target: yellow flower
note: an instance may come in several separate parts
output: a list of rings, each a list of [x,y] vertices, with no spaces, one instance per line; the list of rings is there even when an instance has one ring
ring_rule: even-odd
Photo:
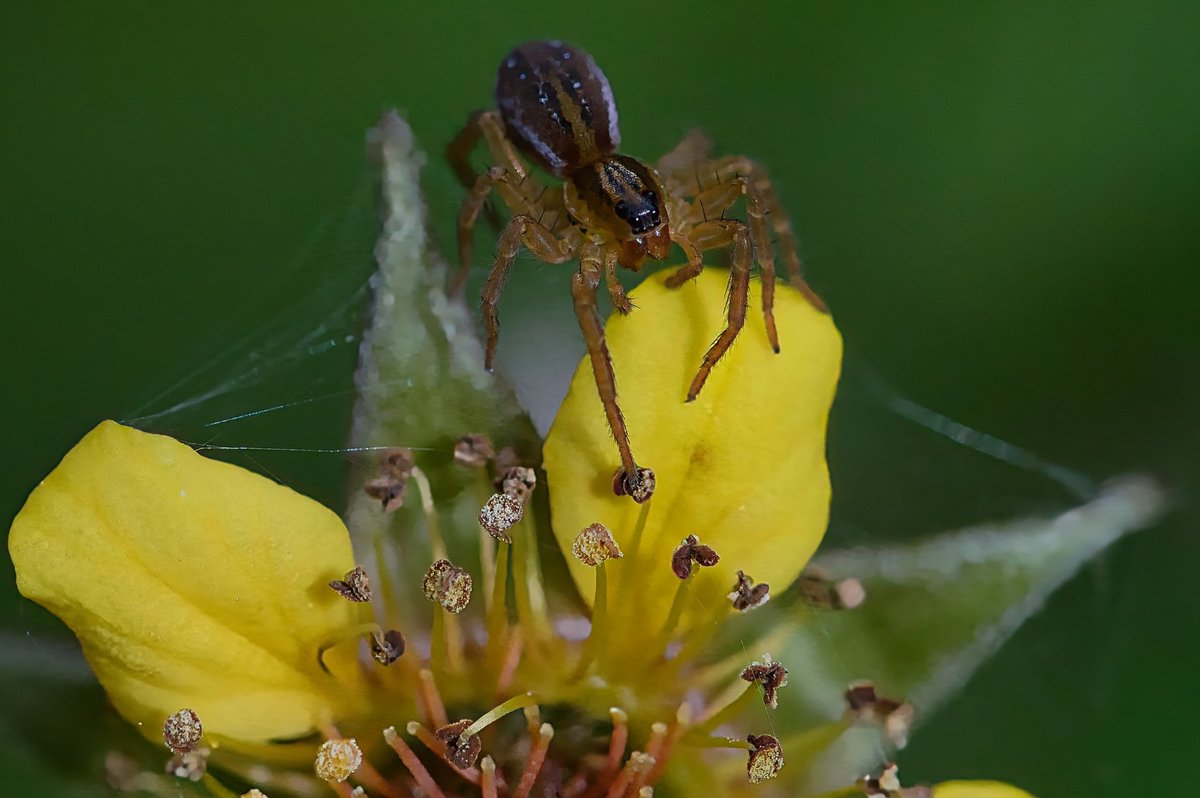
[[[957,781],[941,783],[934,788],[934,798],[1033,798],[1029,793],[1009,785],[990,781]]]
[[[759,321],[749,325],[696,404],[684,405],[682,392],[722,314],[724,275],[707,271],[696,283],[671,292],[653,277],[632,295],[640,308],[607,327],[623,402],[640,456],[657,471],[658,493],[642,509],[610,492],[614,460],[590,377],[582,368],[545,447],[555,535],[589,609],[542,584],[546,548],[539,547],[533,471],[508,469],[487,504],[512,510],[481,514],[488,527],[443,532],[421,461],[402,451],[384,455],[382,476],[367,486],[383,514],[404,499],[410,479],[425,517],[424,536],[400,530],[402,558],[430,565],[423,584],[394,578],[385,555],[372,578],[357,566],[346,529],[329,510],[270,480],[203,457],[181,443],[107,421],[88,434],[35,490],[13,524],[9,544],[21,591],[69,624],[117,710],[147,737],[172,748],[171,770],[225,794],[205,766],[233,770],[269,794],[318,777],[344,796],[355,781],[373,795],[493,795],[501,779],[512,795],[526,795],[536,782],[615,795],[646,796],[654,784],[667,794],[711,796],[753,794],[790,795],[808,763],[862,716],[850,712],[793,739],[777,740],[764,714],[786,704],[787,669],[769,656],[722,648],[717,632],[729,626],[752,647],[762,630],[744,624],[742,613],[792,584],[824,533],[829,499],[823,432],[839,369],[840,341],[832,321],[786,289],[775,305],[784,354],[770,352]],[[491,484],[480,463],[492,455],[473,440],[478,489]],[[391,623],[425,615],[428,627],[393,629]],[[439,468],[455,456],[447,451],[420,456]],[[950,784],[937,790],[938,798],[974,796]],[[872,712],[884,706],[859,693],[855,699]]]

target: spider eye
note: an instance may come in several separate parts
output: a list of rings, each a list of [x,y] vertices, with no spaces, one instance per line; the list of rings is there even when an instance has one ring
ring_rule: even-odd
[[[624,220],[628,218],[629,213],[628,206],[625,200],[618,200],[614,206],[614,211],[618,217]]]

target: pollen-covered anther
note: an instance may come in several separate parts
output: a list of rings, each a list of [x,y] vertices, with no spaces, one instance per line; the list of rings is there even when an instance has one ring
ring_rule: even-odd
[[[759,583],[755,584],[752,578],[739,569],[737,573],[737,580],[731,592],[728,596],[734,608],[741,612],[746,612],[760,607],[769,600],[769,585],[765,583]]]
[[[328,782],[344,782],[361,767],[363,760],[362,752],[354,738],[326,740],[320,747],[315,760],[315,771],[318,777]]]
[[[646,503],[652,496],[656,487],[656,477],[652,469],[638,467],[632,473],[622,469],[618,470],[614,476],[612,485],[614,494],[618,496],[628,495],[638,504]]]
[[[602,524],[595,523],[581,531],[572,545],[572,552],[577,559],[586,565],[596,567],[609,559],[622,558],[623,554],[609,529]]]
[[[491,496],[480,510],[479,517],[479,522],[482,528],[495,539],[505,543],[512,543],[512,538],[507,532],[522,519],[524,511],[523,503],[519,499],[504,493],[499,493]]]
[[[373,595],[370,580],[365,570],[361,566],[357,566],[345,574],[342,580],[334,580],[329,583],[330,588],[349,601],[359,603],[371,602]]]
[[[903,748],[907,742],[907,737],[912,725],[915,711],[912,704],[879,696],[871,683],[863,682],[851,686],[844,694],[849,710],[862,722],[878,724],[892,743],[899,748]]]
[[[196,712],[188,708],[184,708],[171,715],[165,720],[163,728],[163,739],[166,746],[177,754],[183,754],[194,750],[199,744],[203,736],[203,729],[201,721]]]
[[[487,435],[481,434],[469,434],[461,437],[455,442],[453,454],[454,462],[461,466],[471,468],[479,468],[485,466],[495,455],[493,443]]]
[[[888,763],[883,769],[878,776],[866,776],[859,779],[857,784],[867,798],[932,798],[933,792],[929,786],[902,787],[898,774],[898,766],[893,763]]]
[[[760,783],[774,778],[784,766],[784,758],[781,744],[777,738],[771,735],[756,735],[750,734],[746,739],[750,746],[750,751],[747,764],[747,773],[750,783]]]
[[[477,734],[464,739],[462,735],[472,724],[472,719],[464,719],[439,728],[435,732],[436,738],[446,745],[446,759],[457,767],[464,770],[474,766],[481,752],[481,742]]]
[[[168,774],[176,777],[194,782],[200,781],[206,773],[210,749],[201,747],[184,752],[176,752],[168,761],[165,769]]]
[[[389,630],[382,633],[373,631],[370,645],[372,657],[384,666],[390,665],[402,656],[406,647],[405,640],[402,634],[396,630]]]
[[[494,482],[495,487],[498,492],[512,497],[518,500],[523,504],[527,504],[537,484],[536,472],[531,468],[520,466],[513,466],[504,470]]]
[[[742,679],[748,682],[761,684],[763,690],[763,699],[764,705],[772,709],[778,709],[778,690],[788,684],[788,671],[781,663],[774,661],[769,653],[764,655],[763,662],[754,661],[742,671],[740,675]]]
[[[473,584],[472,578],[466,570],[456,566],[446,559],[441,559],[434,562],[427,571],[423,584],[423,589],[426,597],[435,602],[451,613],[460,613],[467,607],[470,601]]]
[[[866,600],[866,589],[858,579],[852,578],[834,580],[821,569],[815,566],[809,566],[798,581],[800,593],[806,603],[820,609],[842,610],[855,609]]]
[[[693,565],[698,565],[704,567],[711,567],[717,564],[720,558],[716,551],[710,546],[701,543],[696,535],[690,534],[673,553],[671,566],[674,573],[681,581],[689,578],[693,571]]]

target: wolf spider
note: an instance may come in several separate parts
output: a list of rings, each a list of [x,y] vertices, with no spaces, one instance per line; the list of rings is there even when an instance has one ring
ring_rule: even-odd
[[[575,311],[586,342],[598,390],[623,463],[614,480],[614,489],[642,503],[653,493],[653,472],[636,464],[618,402],[614,375],[596,295],[602,279],[617,311],[628,314],[633,308],[617,277],[617,266],[639,271],[648,257],[662,261],[673,242],[682,247],[688,261],[667,280],[668,287],[677,287],[701,273],[703,251],[732,246],[726,325],[707,352],[687,392],[687,401],[696,400],[711,370],[730,347],[746,320],[751,261],[759,263],[762,281],[762,306],[769,344],[780,351],[773,311],[776,270],[767,216],[794,286],[821,310],[825,306],[803,280],[793,230],[762,167],[745,156],[710,157],[710,141],[695,130],[653,167],[617,152],[620,141],[616,108],[606,76],[585,51],[556,41],[531,42],[514,49],[500,64],[495,91],[497,109],[475,113],[447,150],[455,170],[469,190],[456,222],[461,268],[455,287],[461,286],[470,263],[473,228],[494,190],[514,215],[499,234],[496,257],[483,290],[482,307],[486,333],[485,366],[492,370],[499,332],[498,300],[522,244],[544,262],[559,264],[578,257],[579,268],[570,282]],[[482,136],[494,165],[475,176],[466,158]],[[546,186],[529,170],[522,155],[562,182],[561,191]],[[724,212],[744,197],[747,221],[724,218]]]

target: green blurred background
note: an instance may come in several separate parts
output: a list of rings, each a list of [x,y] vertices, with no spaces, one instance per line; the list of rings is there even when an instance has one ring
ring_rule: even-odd
[[[3,444],[0,517],[11,518],[35,483],[96,420],[152,414],[220,387],[237,389],[140,423],[193,441],[262,447],[336,448],[345,441],[358,289],[369,275],[375,212],[363,133],[386,107],[401,109],[432,156],[426,179],[433,226],[446,242],[461,194],[439,154],[470,110],[488,105],[496,63],[515,43],[558,36],[589,49],[607,72],[619,102],[626,151],[654,159],[694,125],[707,129],[722,151],[746,153],[768,165],[799,229],[812,282],[832,304],[847,343],[847,377],[830,436],[836,498],[831,543],[853,544],[912,538],[971,522],[1065,509],[1076,499],[1057,485],[939,438],[887,410],[888,390],[1099,480],[1134,469],[1155,472],[1172,488],[1179,507],[1160,527],[1125,541],[1070,584],[918,734],[901,759],[907,781],[994,775],[1049,796],[1171,795],[1200,776],[1190,747],[1200,706],[1191,683],[1200,666],[1194,575],[1200,361],[1197,258],[1200,242],[1200,6],[1193,3],[690,3],[527,4],[510,10],[497,3],[9,4],[1,14],[3,206]],[[4,794],[85,795],[98,780],[95,746],[79,739],[120,733],[50,617],[16,595],[7,559],[0,566],[0,770]],[[509,328],[573,341],[565,271],[525,259],[502,310]],[[341,500],[343,459],[334,453],[226,452],[332,504]],[[212,421],[279,403],[301,403],[282,412],[211,427]],[[507,349],[515,381],[527,380]]]

